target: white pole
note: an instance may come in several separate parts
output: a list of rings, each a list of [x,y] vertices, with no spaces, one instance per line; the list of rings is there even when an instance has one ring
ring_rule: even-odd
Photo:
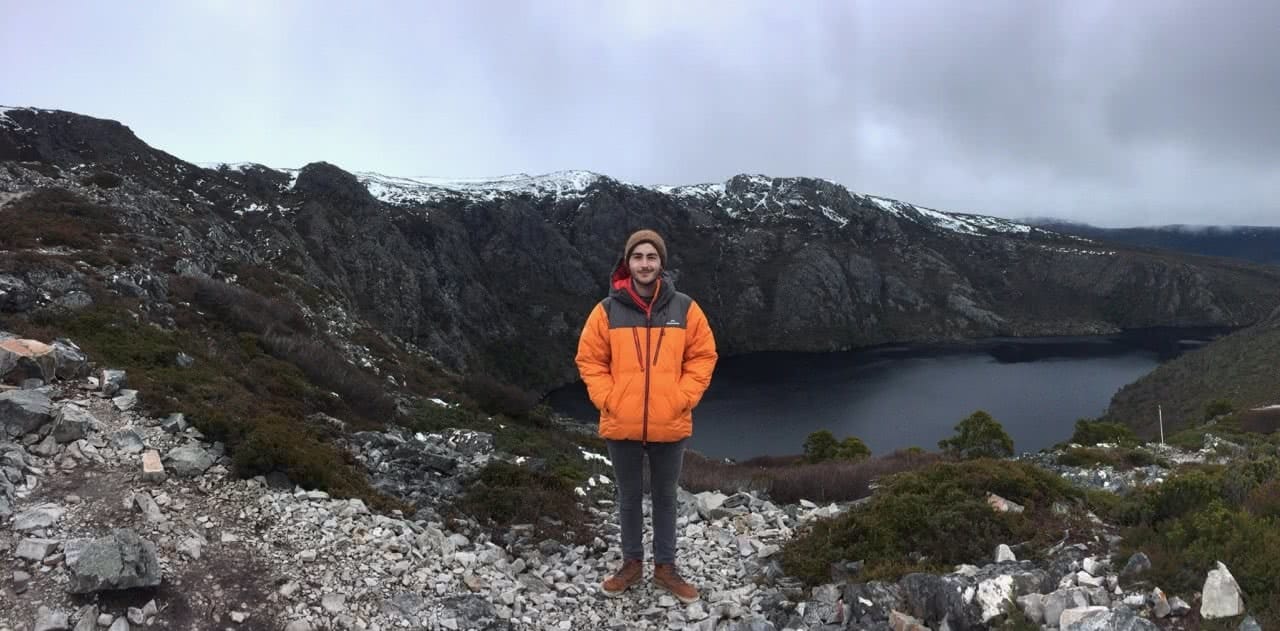
[[[1165,445],[1164,444],[1163,417],[1162,414],[1162,406],[1158,404],[1158,408],[1161,446]]]

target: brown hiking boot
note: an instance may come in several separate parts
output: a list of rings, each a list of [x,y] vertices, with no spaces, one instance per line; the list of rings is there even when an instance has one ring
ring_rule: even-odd
[[[654,564],[654,583],[669,592],[684,604],[689,604],[699,600],[698,590],[692,585],[685,581],[679,574],[674,564]]]
[[[630,587],[641,580],[643,576],[643,565],[641,560],[633,559],[625,561],[617,573],[605,580],[602,584],[602,590],[605,595],[612,597],[620,595]]]

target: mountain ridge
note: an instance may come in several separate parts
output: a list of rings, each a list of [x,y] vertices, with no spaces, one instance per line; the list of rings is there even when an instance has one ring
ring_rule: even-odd
[[[901,342],[937,342],[1001,336],[1094,334],[1154,326],[1246,326],[1280,306],[1280,299],[1263,290],[1280,280],[1280,271],[1231,261],[1194,262],[1167,252],[1141,251],[979,215],[954,214],[856,192],[828,180],[738,175],[721,184],[647,188],[586,172],[539,187],[508,181],[506,189],[456,190],[410,179],[374,181],[321,161],[292,172],[251,165],[206,170],[148,146],[119,123],[50,110],[6,109],[0,116],[0,188],[12,197],[42,187],[64,187],[111,206],[134,241],[129,275],[201,274],[232,280],[237,264],[266,266],[327,297],[320,309],[342,320],[355,318],[421,348],[453,370],[485,373],[542,392],[576,379],[572,359],[580,321],[602,295],[626,233],[648,226],[666,234],[677,284],[704,305],[725,354],[770,350],[830,351]],[[55,300],[67,290],[11,273],[16,293]],[[83,183],[101,171],[120,178],[120,185],[106,188]],[[162,281],[142,290],[150,302],[162,303],[167,295]],[[301,302],[300,289],[281,287],[279,291]]]

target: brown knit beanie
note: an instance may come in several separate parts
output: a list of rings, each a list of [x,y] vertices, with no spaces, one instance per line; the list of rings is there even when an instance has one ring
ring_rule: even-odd
[[[646,229],[642,229],[633,233],[627,240],[623,257],[624,261],[629,259],[630,255],[635,247],[642,243],[651,243],[656,249],[663,267],[666,268],[667,254],[665,243],[661,236],[655,231]]]

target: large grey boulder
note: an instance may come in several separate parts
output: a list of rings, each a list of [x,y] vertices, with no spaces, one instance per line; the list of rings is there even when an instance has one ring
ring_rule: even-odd
[[[16,338],[0,339],[0,378],[6,383],[20,383],[26,379],[33,378],[48,382],[53,380],[56,374],[56,360],[54,347],[35,340]]]
[[[95,416],[88,410],[78,405],[68,403],[61,406],[55,415],[52,436],[59,443],[68,443],[78,440],[87,436],[91,430],[95,429],[99,423]]]
[[[1202,592],[1201,616],[1206,619],[1233,617],[1245,613],[1242,597],[1239,586],[1226,566],[1220,561],[1216,563],[1216,568],[1208,573]]]
[[[3,437],[19,437],[38,430],[51,419],[52,402],[46,394],[36,390],[14,390],[0,393],[0,424],[3,428]]]
[[[67,590],[71,593],[80,594],[101,591],[155,586],[161,584],[162,576],[155,545],[127,529],[113,529],[111,535],[89,540],[84,539],[67,541],[64,545],[67,566],[71,580]]]
[[[938,628],[945,623],[952,630],[984,628],[981,608],[972,597],[975,589],[974,579],[955,575],[941,576],[923,573],[912,573],[898,581],[902,596],[907,606],[906,612],[918,618],[931,628]]]
[[[76,345],[69,340],[61,339],[55,339],[53,345],[56,368],[56,375],[59,379],[68,380],[86,377],[90,371],[87,355]]]
[[[214,461],[213,457],[201,447],[189,445],[172,449],[165,457],[164,462],[176,475],[183,477],[194,477],[202,474],[213,465]]]
[[[1084,608],[1067,610],[1062,617],[1062,631],[1157,631],[1158,627],[1151,621],[1137,615],[1133,610],[1126,607],[1118,607],[1110,610],[1104,607],[1093,606]]]

